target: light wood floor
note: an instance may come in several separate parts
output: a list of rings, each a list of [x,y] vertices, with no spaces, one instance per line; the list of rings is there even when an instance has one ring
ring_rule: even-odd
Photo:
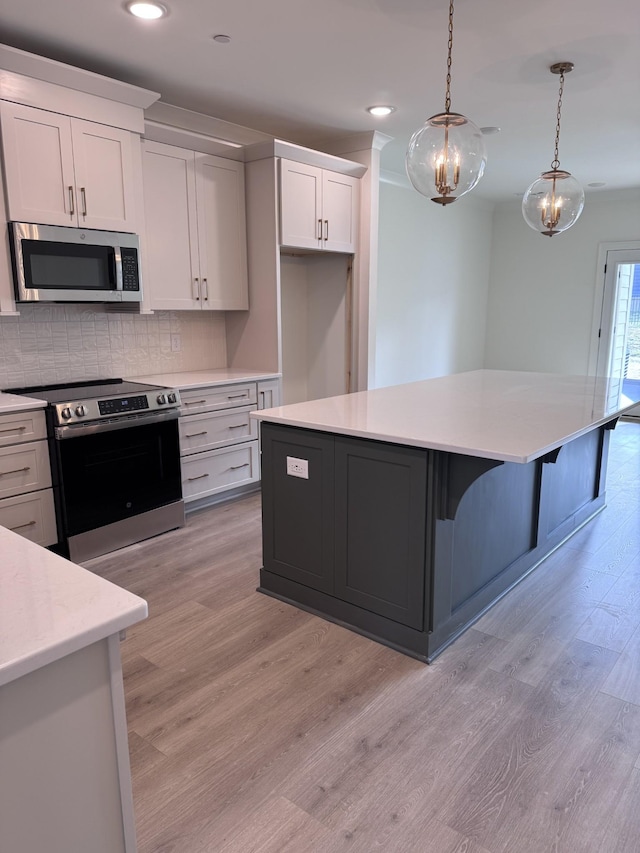
[[[640,849],[640,424],[620,423],[612,436],[607,509],[543,564],[429,666],[254,591],[261,563],[260,498],[256,495],[190,516],[187,528],[91,562],[89,568],[149,600],[150,618],[129,632],[123,651],[139,853],[337,853],[343,851],[398,853],[638,853]]]

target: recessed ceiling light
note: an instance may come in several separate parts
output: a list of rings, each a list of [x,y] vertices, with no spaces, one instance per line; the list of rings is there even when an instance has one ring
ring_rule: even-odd
[[[606,182],[597,181],[599,182],[592,182],[587,185],[591,188],[600,188],[606,186]]]
[[[168,14],[168,8],[162,4],[148,0],[133,0],[133,2],[129,2],[126,7],[131,14],[137,17],[148,20],[158,19]]]
[[[220,44],[227,44],[231,42],[231,36],[224,34],[217,34],[212,37],[213,41]]]
[[[501,128],[492,126],[480,127],[482,135],[492,135],[496,134],[500,132]]]
[[[372,115],[378,117],[383,117],[395,112],[397,108],[395,106],[387,105],[375,105],[366,108],[366,111]]]

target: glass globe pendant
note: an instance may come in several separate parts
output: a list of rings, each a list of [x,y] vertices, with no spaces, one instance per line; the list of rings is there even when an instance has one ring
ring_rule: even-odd
[[[474,188],[482,177],[486,163],[486,149],[482,132],[473,122],[464,116],[450,111],[451,62],[453,35],[453,0],[451,0],[449,10],[449,32],[445,108],[444,112],[431,116],[411,137],[406,156],[406,168],[409,179],[415,189],[435,202],[444,206],[451,203]]]
[[[560,82],[556,130],[554,159],[551,165],[551,170],[542,173],[539,178],[530,185],[523,196],[522,211],[526,223],[533,229],[546,236],[551,237],[568,229],[575,223],[581,214],[584,206],[584,192],[579,182],[568,172],[560,169],[558,155],[562,97],[564,85],[564,75],[573,69],[573,63],[561,62],[550,66],[551,73],[560,74]]]

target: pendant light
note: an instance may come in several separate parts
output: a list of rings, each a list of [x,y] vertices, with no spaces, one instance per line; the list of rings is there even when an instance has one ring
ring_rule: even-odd
[[[444,206],[453,202],[473,189],[482,177],[486,163],[486,153],[484,140],[481,130],[465,116],[450,111],[451,100],[450,93],[453,34],[453,0],[450,0],[449,12],[448,49],[445,106],[444,112],[431,116],[411,137],[406,156],[406,168],[409,179],[415,189],[435,202]]]
[[[551,237],[568,229],[577,221],[584,207],[584,192],[580,184],[570,173],[559,168],[560,164],[558,156],[562,100],[565,74],[570,72],[574,66],[572,62],[559,62],[550,66],[551,73],[560,75],[559,96],[558,100],[554,158],[551,164],[551,170],[542,173],[538,179],[532,183],[523,196],[522,207],[523,216],[529,226],[543,235]]]

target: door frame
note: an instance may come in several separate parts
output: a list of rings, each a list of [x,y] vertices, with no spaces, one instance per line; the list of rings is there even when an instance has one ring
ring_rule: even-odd
[[[617,287],[606,287],[606,279],[607,257],[609,252],[626,251],[631,252],[640,251],[640,240],[635,241],[605,242],[599,244],[596,271],[596,280],[594,292],[594,302],[588,375],[606,375],[602,373],[598,373],[601,348],[605,345],[609,348],[611,344],[611,334],[613,322],[613,314],[616,303]],[[606,328],[607,332],[604,336],[601,331]]]

